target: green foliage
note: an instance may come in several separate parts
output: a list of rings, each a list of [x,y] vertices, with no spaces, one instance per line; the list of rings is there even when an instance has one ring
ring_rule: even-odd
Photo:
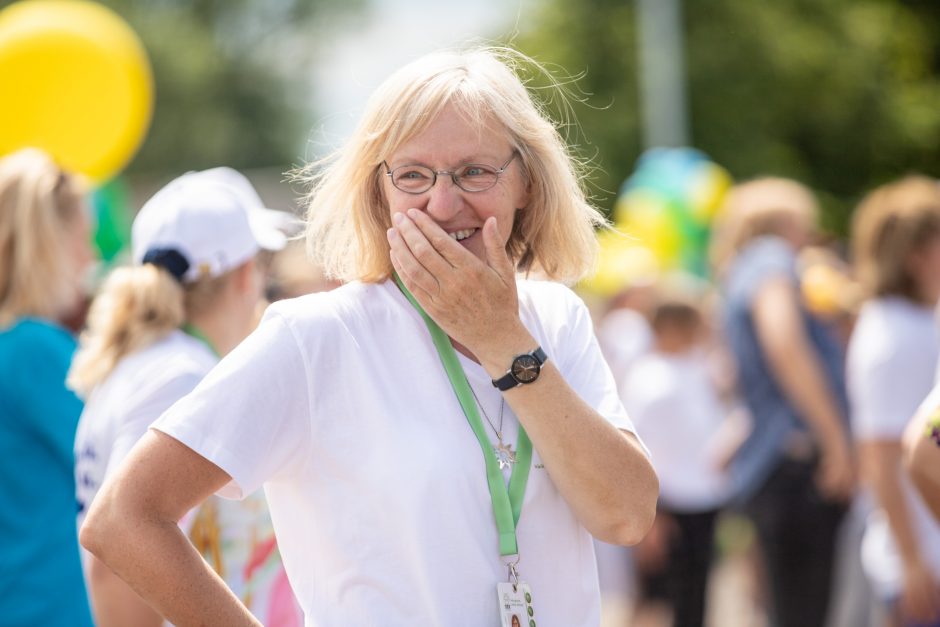
[[[243,168],[296,163],[302,154],[311,116],[306,80],[317,49],[316,43],[325,21],[338,12],[355,9],[362,2],[344,3],[335,0],[134,0],[107,0],[103,1],[127,20],[141,37],[151,59],[155,77],[156,104],[150,134],[128,171],[176,173],[223,164]]]
[[[863,193],[876,185],[911,171],[940,173],[940,40],[934,36],[940,23],[940,8],[928,1],[854,0],[777,0],[768,3],[745,0],[686,0],[683,5],[690,117],[693,143],[741,179],[768,173],[798,178],[818,190],[825,208],[825,227],[844,235],[851,209]],[[596,154],[600,170],[595,181],[601,206],[610,209],[620,183],[630,174],[641,150],[634,3],[608,0],[585,0],[576,4],[559,0],[545,0],[514,44],[541,61],[558,64],[572,72],[587,71],[579,86],[593,96],[575,109],[589,143],[577,146],[584,155]]]

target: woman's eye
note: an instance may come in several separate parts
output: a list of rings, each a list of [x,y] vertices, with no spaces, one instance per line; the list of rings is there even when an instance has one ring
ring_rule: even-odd
[[[399,180],[422,180],[428,178],[427,174],[419,170],[405,170],[407,171],[400,172],[397,176]]]
[[[468,177],[476,177],[485,175],[490,174],[490,170],[484,167],[480,166],[468,166],[465,167],[461,176]]]

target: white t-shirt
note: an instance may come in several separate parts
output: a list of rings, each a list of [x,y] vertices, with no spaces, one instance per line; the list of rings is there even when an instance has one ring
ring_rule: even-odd
[[[716,446],[719,433],[728,411],[723,407],[710,376],[706,355],[699,351],[676,355],[653,351],[638,358],[624,379],[620,389],[623,402],[640,435],[650,451],[652,461],[660,481],[661,502],[673,511],[688,513],[712,510],[721,506],[729,496],[729,478],[718,466]]]
[[[391,281],[378,284],[352,283],[333,291],[272,304],[258,330],[222,361],[195,391],[154,424],[221,467],[234,479],[219,494],[237,497],[264,485],[286,568],[309,625],[484,625],[498,622],[496,584],[506,580],[479,443],[467,423],[422,319]],[[518,528],[521,577],[531,584],[536,623],[547,627],[599,624],[599,591],[592,540],[548,476],[536,450]],[[520,317],[571,386],[588,403],[619,428],[633,431],[596,342],[587,308],[567,287],[547,282],[519,281]],[[481,366],[463,358],[462,365],[490,420],[498,421],[500,396]],[[503,433],[515,445],[517,419],[506,404]]]
[[[940,335],[934,310],[897,297],[870,300],[862,309],[849,344],[847,367],[847,379],[854,436],[861,441],[901,441],[905,428],[933,386],[936,365],[940,351]],[[883,595],[890,596],[897,594],[902,584],[902,563],[891,533],[887,518],[882,511],[876,511],[869,520],[863,541],[862,558],[866,572]],[[902,471],[901,479],[920,552],[940,578],[940,529],[911,485],[906,475]]]
[[[617,382],[621,382],[639,357],[649,351],[653,341],[651,326],[644,316],[635,310],[627,308],[620,308],[607,313],[597,326],[597,336],[604,355]]]
[[[180,398],[192,391],[218,360],[216,356],[200,341],[178,330],[174,330],[161,340],[122,359],[106,380],[92,391],[87,400],[77,428],[75,446],[77,496],[79,507],[79,524],[106,477],[112,474],[155,419]]]

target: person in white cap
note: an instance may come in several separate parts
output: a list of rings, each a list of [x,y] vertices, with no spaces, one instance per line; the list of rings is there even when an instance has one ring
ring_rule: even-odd
[[[253,330],[264,281],[258,259],[259,251],[283,249],[287,238],[278,227],[289,214],[267,210],[246,178],[228,167],[188,173],[172,181],[144,205],[134,222],[132,232],[134,266],[115,269],[94,301],[67,381],[86,401],[75,440],[76,478],[80,524],[105,478],[112,474],[156,418],[195,387],[223,355],[227,353]],[[280,563],[263,495],[259,493],[244,504],[211,499],[181,523],[200,552],[250,608],[268,625],[299,625],[299,615]],[[86,553],[86,576],[97,626],[160,625],[163,619],[105,565]],[[295,616],[292,620],[277,622],[271,611]]]

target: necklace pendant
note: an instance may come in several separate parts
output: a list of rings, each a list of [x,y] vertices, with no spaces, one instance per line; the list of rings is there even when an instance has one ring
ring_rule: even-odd
[[[511,466],[517,462],[515,450],[514,452],[510,446],[501,441],[496,445],[494,445],[494,452],[499,465],[500,470],[513,467]]]

